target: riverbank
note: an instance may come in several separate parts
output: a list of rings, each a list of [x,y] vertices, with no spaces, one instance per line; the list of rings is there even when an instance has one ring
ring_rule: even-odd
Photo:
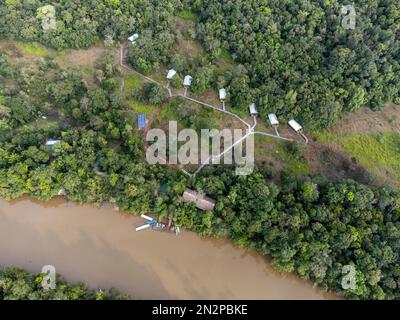
[[[0,301],[5,300],[92,300],[128,300],[129,296],[120,294],[115,290],[97,290],[89,289],[86,285],[82,283],[71,285],[64,281],[61,275],[45,275],[44,271],[36,273],[29,273],[24,270],[17,268],[0,268]],[[47,268],[48,272],[51,270]]]
[[[142,219],[118,212],[110,207],[95,208],[89,205],[81,206],[58,197],[48,202],[39,202],[26,197],[17,200],[10,202],[0,200],[0,266],[5,267],[21,267],[30,272],[39,272],[43,265],[50,264],[70,283],[83,282],[92,288],[114,288],[137,299],[336,299],[335,295],[323,293],[309,283],[289,274],[281,274],[272,269],[266,259],[255,252],[234,247],[229,241],[221,239],[204,239],[184,229],[180,236],[148,230],[135,233],[134,228],[142,223]]]

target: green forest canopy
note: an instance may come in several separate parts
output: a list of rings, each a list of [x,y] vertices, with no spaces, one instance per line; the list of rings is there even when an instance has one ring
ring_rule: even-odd
[[[234,104],[245,105],[256,98],[264,115],[272,111],[285,118],[296,117],[310,127],[324,127],[334,124],[342,111],[354,111],[366,104],[376,111],[390,100],[400,105],[400,78],[395,75],[400,73],[400,2],[396,0],[353,0],[356,12],[356,26],[354,30],[342,28],[341,5],[348,5],[349,1],[271,0],[247,0],[227,1],[211,0],[197,1],[190,1],[200,16],[199,36],[211,55],[218,56],[224,48],[231,52],[236,61],[244,65],[241,92],[234,97]]]
[[[158,166],[149,166],[144,160],[142,137],[135,130],[135,115],[124,106],[117,80],[119,69],[104,57],[97,64],[95,84],[89,86],[83,79],[80,70],[60,68],[50,57],[43,58],[31,68],[10,64],[6,55],[0,53],[0,197],[10,200],[27,193],[40,200],[48,200],[63,190],[70,201],[99,204],[106,200],[134,214],[154,212],[162,219],[172,218],[175,224],[197,232],[204,236],[227,236],[240,246],[257,249],[260,253],[273,257],[275,267],[282,271],[295,272],[303,278],[312,280],[320,286],[351,298],[400,299],[400,194],[396,190],[363,186],[352,181],[331,182],[319,177],[295,179],[283,176],[279,186],[272,182],[268,170],[258,171],[246,177],[235,176],[231,167],[208,167],[192,182],[176,170]],[[201,21],[199,33],[205,44],[218,37],[217,49],[208,48],[211,55],[218,55],[218,47],[229,49],[237,61],[244,65],[235,68],[233,77],[218,73],[218,83],[228,83],[234,101],[246,103],[260,94],[263,113],[273,106],[279,114],[292,115],[302,114],[302,120],[322,126],[333,122],[342,105],[350,111],[353,81],[357,92],[361,86],[374,108],[395,95],[397,86],[394,74],[397,69],[398,39],[394,32],[397,21],[393,17],[389,5],[396,9],[399,5],[390,1],[371,1],[361,26],[367,18],[383,28],[367,28],[372,39],[366,40],[355,31],[354,36],[366,47],[360,51],[348,48],[351,36],[335,27],[337,2],[331,1],[319,5],[309,1],[267,1],[269,9],[262,10],[263,14],[276,20],[261,19],[258,1],[226,2],[223,9],[219,2],[212,0],[192,3]],[[56,48],[88,47],[114,29],[116,40],[124,40],[132,29],[146,28],[144,39],[154,39],[149,48],[138,40],[138,57],[143,57],[143,66],[152,69],[156,63],[172,63],[166,56],[164,43],[173,43],[172,18],[180,3],[172,1],[61,1],[57,4],[59,23],[52,37],[42,33],[39,24],[31,14],[44,2],[10,0],[0,4],[0,36],[28,41],[34,40]],[[203,191],[217,199],[216,211],[201,213],[193,205],[182,202],[181,195],[187,187]],[[264,47],[266,55],[258,53],[266,33],[254,33],[256,21],[259,25],[279,21],[281,28]],[[202,90],[213,83],[214,74],[206,62],[197,61],[181,68],[200,67],[205,81],[199,81],[198,90]],[[343,265],[353,265],[356,269],[356,288],[345,291],[341,285]],[[315,26],[312,33],[325,31],[320,38],[309,35],[303,24],[322,20],[328,15],[330,23],[323,28]],[[47,139],[62,139],[51,155],[43,145]],[[168,189],[165,195],[154,196],[161,181],[168,181]],[[323,48],[335,48],[339,42],[345,50],[343,61],[339,48],[334,56]],[[40,123],[41,116],[50,112],[56,113],[55,121]],[[227,32],[221,18],[239,22]],[[387,9],[379,16],[372,14],[373,3]],[[254,38],[254,47],[247,43],[237,48],[236,37],[241,41]],[[355,59],[350,72],[345,62],[350,56]],[[372,63],[372,69],[365,69],[365,59]],[[140,48],[149,49],[148,60]],[[385,34],[388,42],[379,46]],[[306,78],[302,83],[299,73]],[[105,175],[95,174],[98,169]]]
[[[4,89],[0,95],[2,118],[0,124],[0,197],[9,200],[27,194],[41,200],[49,200],[63,190],[68,199],[82,203],[100,204],[107,201],[134,214],[153,212],[162,220],[172,218],[175,224],[196,232],[203,236],[230,237],[238,246],[257,249],[261,254],[272,256],[275,268],[288,272],[295,272],[303,278],[312,280],[324,289],[328,289],[351,298],[400,299],[400,195],[398,191],[385,188],[371,188],[352,181],[330,182],[323,178],[295,178],[283,175],[279,186],[272,182],[268,170],[257,171],[248,176],[236,176],[234,169],[226,166],[206,167],[193,182],[175,169],[159,166],[150,166],[145,162],[141,135],[134,129],[136,117],[124,107],[114,78],[119,72],[103,58],[96,65],[105,75],[92,86],[86,84],[78,70],[63,70],[50,59],[44,59],[28,74],[25,68],[9,64],[3,54],[0,58],[0,84]],[[192,188],[213,196],[217,202],[214,212],[199,212],[194,205],[182,202],[182,193],[187,188]],[[343,265],[353,265],[357,272],[356,288],[345,291],[341,285]],[[47,139],[62,139],[51,154],[44,144]],[[39,119],[50,110],[56,111],[58,120],[47,122]],[[164,196],[156,193],[161,181],[168,181],[168,188]],[[12,77],[14,87],[6,85]]]
[[[55,30],[43,31],[37,9],[48,3],[40,0],[9,0],[0,4],[0,37],[28,41],[37,41],[54,48],[87,48],[102,38],[112,42],[123,41],[134,32],[139,32],[140,36],[137,45],[131,47],[130,61],[135,68],[147,73],[162,63],[184,71],[191,69],[194,76],[194,90],[201,92],[211,87],[226,86],[229,90],[232,104],[237,108],[246,108],[250,102],[257,101],[264,117],[271,110],[286,119],[296,117],[309,128],[325,127],[334,124],[342,111],[354,111],[365,104],[378,111],[388,100],[400,104],[399,79],[396,75],[400,72],[400,34],[399,30],[400,3],[396,0],[353,0],[356,11],[356,26],[354,30],[344,29],[341,24],[342,17],[341,8],[345,1],[275,0],[247,0],[229,1],[207,0],[128,1],[112,0],[62,0],[55,3],[57,24]],[[195,31],[209,54],[206,60],[190,61],[189,57],[172,55],[170,50],[175,43],[174,18],[183,7],[198,13],[197,25]],[[211,63],[216,57],[223,56],[227,49],[239,65],[233,70],[222,72],[211,67]]]

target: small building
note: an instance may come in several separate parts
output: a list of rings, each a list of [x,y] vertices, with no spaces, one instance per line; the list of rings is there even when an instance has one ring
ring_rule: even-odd
[[[256,105],[257,104],[253,103],[249,106],[249,111],[251,115],[256,116],[254,115],[258,115],[257,108],[256,110]]]
[[[222,88],[220,89],[219,90],[219,97],[221,101],[222,101],[226,100],[227,94],[226,89]]]
[[[48,146],[53,146],[57,144],[61,143],[61,140],[48,140],[45,145]]]
[[[138,114],[138,127],[139,129],[143,129],[146,128],[146,115],[144,114]]]
[[[44,144],[48,147],[48,151],[51,153],[54,153],[54,149],[55,145],[60,144],[61,142],[61,140],[49,140]]]
[[[292,119],[292,120],[289,121],[289,124],[292,129],[297,132],[298,132],[302,131],[303,128],[302,127],[298,122]]]
[[[188,189],[184,192],[183,196],[183,200],[186,202],[190,202],[195,203],[197,208],[202,210],[205,211],[210,211],[214,210],[215,205],[216,201],[193,190],[189,189]]]
[[[136,32],[135,34],[134,34],[129,37],[128,36],[128,41],[132,43],[133,44],[135,43],[139,36]]]
[[[186,75],[184,78],[183,84],[185,87],[189,87],[190,86],[192,81],[192,77],[190,75]]]
[[[177,72],[173,69],[169,69],[171,70],[168,70],[167,76],[167,80],[172,80],[172,79],[175,75]]]
[[[268,116],[270,122],[272,126],[278,126],[279,124],[279,122],[276,115],[272,113],[271,112]]]

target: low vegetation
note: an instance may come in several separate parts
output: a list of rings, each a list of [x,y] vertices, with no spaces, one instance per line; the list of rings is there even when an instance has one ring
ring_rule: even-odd
[[[284,142],[262,136],[255,136],[255,158],[260,167],[264,169],[265,168],[279,176],[297,177],[303,177],[310,174],[310,169],[305,158],[304,159],[303,152],[305,147],[294,142]],[[279,169],[273,166],[279,163]]]
[[[21,45],[20,43],[20,48],[26,53],[38,56],[43,57],[49,54],[48,50],[46,49],[42,46],[35,44],[22,43]]]
[[[125,91],[128,92],[132,92],[132,89],[137,88],[142,88],[143,86],[142,79],[137,75],[132,75],[128,76],[125,82]]]
[[[181,18],[186,20],[190,20],[195,21],[197,19],[197,15],[194,13],[188,10],[182,10],[177,13],[177,16]]]
[[[332,134],[325,132],[316,135],[319,141],[333,143],[339,146],[348,154],[355,159],[355,161],[371,171],[377,173],[383,172],[384,174],[392,177],[399,181],[400,181],[400,134],[397,132],[389,132],[358,135],[357,134],[349,135]]]

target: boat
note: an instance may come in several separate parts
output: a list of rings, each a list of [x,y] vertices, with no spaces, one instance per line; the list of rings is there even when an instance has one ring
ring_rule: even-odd
[[[171,219],[169,221],[168,225],[158,222],[153,218],[143,214],[140,216],[148,221],[143,225],[136,228],[136,231],[141,231],[150,228],[156,231],[160,231],[165,232],[174,233],[177,235],[181,234],[180,233],[180,229],[178,226],[174,226]]]

